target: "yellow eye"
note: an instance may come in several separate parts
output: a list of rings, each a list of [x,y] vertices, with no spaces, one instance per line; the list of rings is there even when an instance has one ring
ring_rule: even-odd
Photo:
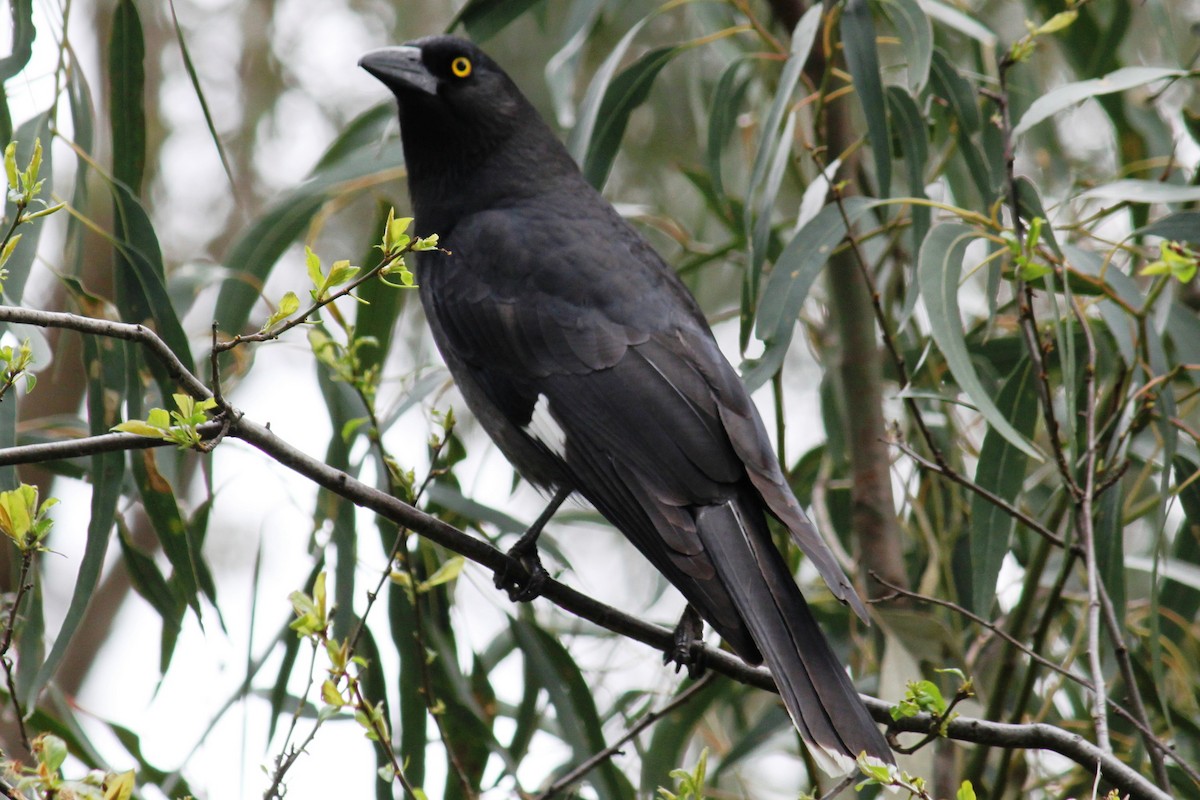
[[[471,74],[472,66],[471,60],[464,56],[458,56],[451,63],[451,70],[454,75],[459,78],[466,78]]]

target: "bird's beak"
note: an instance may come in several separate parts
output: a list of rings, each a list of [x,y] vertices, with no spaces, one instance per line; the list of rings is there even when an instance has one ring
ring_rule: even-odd
[[[369,52],[360,59],[359,66],[378,79],[394,91],[403,88],[413,89],[429,94],[437,94],[437,80],[422,63],[422,56],[420,48],[406,45],[380,48]]]

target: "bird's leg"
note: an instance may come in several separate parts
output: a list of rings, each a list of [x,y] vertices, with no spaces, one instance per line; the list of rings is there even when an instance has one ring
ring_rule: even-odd
[[[527,576],[513,577],[507,567],[497,570],[494,577],[495,586],[507,592],[513,602],[527,602],[539,596],[542,587],[549,576],[541,563],[537,549],[537,541],[543,528],[573,491],[571,487],[560,487],[540,515],[511,548],[506,554],[511,558],[518,560],[527,571]]]
[[[689,678],[695,679],[701,677],[705,671],[703,635],[703,622],[698,612],[692,605],[688,604],[673,632],[673,649],[663,655],[663,664],[674,663],[676,674],[682,667],[686,667]]]

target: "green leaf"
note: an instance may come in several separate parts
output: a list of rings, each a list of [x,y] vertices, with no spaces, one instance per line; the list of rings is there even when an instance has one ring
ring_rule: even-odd
[[[996,584],[1004,557],[1008,551],[1016,520],[1000,508],[976,494],[972,494],[969,533],[971,608],[978,614],[987,618],[996,595]],[[975,473],[975,483],[1003,499],[1014,504],[1021,492],[1029,459],[1025,453],[1010,442],[994,428],[989,428],[984,438]],[[998,409],[1022,437],[1032,437],[1037,420],[1038,404],[1035,378],[1029,359],[1023,358],[1004,383],[997,398]]]
[[[532,623],[513,619],[510,623],[516,641],[526,659],[531,661],[544,682],[551,702],[554,706],[563,741],[573,750],[572,764],[579,763],[606,746],[592,691],[575,661],[557,639]],[[585,778],[602,800],[632,800],[635,794],[629,782],[611,761],[605,761]]]
[[[145,509],[165,554],[173,568],[171,583],[183,600],[199,617],[201,613],[197,564],[202,558],[202,554],[193,549],[171,485],[158,469],[155,450],[150,449],[132,453],[130,457],[131,472],[140,495]]]
[[[168,5],[171,12],[173,26],[185,69],[192,87],[193,92],[200,106],[209,136],[214,145],[230,187],[229,199],[236,199],[237,185],[226,150],[222,143],[189,49],[172,0]]]
[[[1118,481],[1097,500],[1093,535],[1098,572],[1102,583],[1108,594],[1118,619],[1124,619],[1126,607],[1126,560],[1124,536],[1125,524],[1123,513],[1124,486]]]
[[[645,795],[661,785],[665,776],[681,766],[697,727],[716,699],[722,695],[729,695],[732,690],[730,683],[724,680],[717,680],[701,690],[683,705],[676,708],[655,723],[649,744],[642,754],[641,763],[640,792]],[[688,689],[690,684],[685,683],[676,691],[676,695]]]
[[[448,33],[460,24],[465,28],[470,38],[480,44],[495,35],[543,0],[469,0],[459,11],[447,27]]]
[[[847,66],[851,74],[856,95],[861,103],[867,126],[867,133],[874,159],[877,190],[880,197],[890,196],[891,172],[891,141],[888,126],[887,104],[884,97],[882,80],[880,74],[874,23],[866,0],[848,0],[841,17],[840,28]]]
[[[1135,203],[1183,203],[1200,201],[1200,186],[1188,186],[1141,179],[1122,179],[1090,189],[1082,193],[1079,197]]]
[[[744,365],[744,380],[751,391],[765,383],[777,370],[790,343],[800,310],[810,290],[833,251],[845,236],[846,230],[841,211],[836,203],[829,203],[800,229],[783,250],[766,281],[757,313],[756,335],[767,347],[755,364]],[[866,198],[855,196],[843,201],[852,224],[875,204]]]
[[[603,187],[614,160],[630,116],[634,110],[645,102],[655,79],[661,70],[677,55],[687,49],[684,44],[656,48],[645,54],[618,75],[607,88],[599,107],[596,126],[588,146],[582,169],[587,180],[598,189]]]
[[[1163,241],[1160,244],[1160,258],[1144,267],[1139,274],[1144,275],[1170,275],[1181,283],[1188,283],[1196,276],[1198,267],[1198,258],[1197,253],[1177,242]]]
[[[308,181],[288,193],[240,234],[223,261],[238,279],[224,282],[217,300],[215,317],[220,331],[236,333],[241,332],[270,274],[287,248],[304,232],[315,214],[346,182],[396,169],[403,163],[402,148],[398,137],[394,137],[380,148],[378,142],[384,127],[394,119],[394,104],[388,103],[386,115],[373,108],[345,127],[337,139],[330,144]]]
[[[348,260],[340,260],[335,262],[331,265],[328,280],[328,286],[331,288],[338,287],[350,282],[360,271],[359,267],[352,266]]]
[[[599,115],[601,105],[607,95],[609,85],[634,38],[646,23],[655,16],[657,11],[636,21],[614,46],[594,74],[583,99],[579,104],[576,122],[567,139],[567,148],[578,163],[583,164],[587,154],[592,148],[591,142]]]
[[[193,370],[193,364],[189,342],[166,290],[164,268],[158,239],[149,217],[141,203],[123,183],[110,183],[114,212],[114,259],[116,263],[117,294],[116,301],[124,321],[141,324],[153,321],[154,328],[186,369]],[[169,387],[174,384],[156,359],[148,359],[150,367],[160,381]],[[165,388],[163,394],[168,394],[171,388]]]
[[[113,155],[113,177],[126,185],[134,196],[140,194],[145,166],[146,151],[145,80],[144,69],[145,47],[142,27],[136,5],[132,0],[119,0],[114,12],[108,51],[110,113]]]
[[[972,363],[965,342],[958,304],[959,279],[963,268],[963,260],[967,245],[980,234],[968,227],[957,223],[942,223],[931,230],[919,253],[917,270],[918,286],[930,318],[931,332],[957,384],[968,396],[991,427],[1021,451],[1041,462],[1043,458],[1031,442],[1016,429],[997,408],[988,390],[983,387]]]
[[[16,153],[17,141],[10,141],[6,146],[4,152],[4,162],[6,181],[9,192],[15,192],[19,191],[19,173],[17,165]]]
[[[40,763],[50,775],[57,775],[69,752],[66,743],[58,737],[47,733],[42,738],[40,753],[35,751],[37,758]]]
[[[893,86],[888,88],[887,95],[894,133],[899,142],[908,177],[908,195],[915,198],[927,199],[925,173],[928,157],[928,145],[929,131],[927,121],[912,96],[900,87]],[[930,227],[932,211],[928,206],[913,204],[910,209],[912,224],[909,236],[912,251],[918,251]],[[911,306],[915,306],[916,292],[909,291],[907,295],[902,321],[907,321],[911,314]]]
[[[425,592],[437,586],[452,582],[459,576],[465,566],[465,558],[461,555],[451,557],[442,563],[430,577],[420,583],[417,588],[417,592]]]
[[[1101,77],[1067,84],[1044,94],[1033,101],[1013,129],[1013,137],[1019,136],[1037,124],[1059,112],[1090,98],[1123,91],[1160,80],[1183,77],[1191,74],[1185,70],[1137,66],[1121,68]]]
[[[981,139],[987,140],[989,128],[985,129],[982,124],[982,117],[977,99],[976,86],[965,78],[943,50],[937,48],[933,51],[930,86],[934,94],[944,99],[946,108],[955,124],[956,140],[958,150],[979,195],[977,202],[981,207],[990,205],[998,195],[997,181],[999,176],[994,176],[989,168],[990,161],[981,146]],[[949,171],[946,177],[951,180],[953,189],[965,197],[969,195],[964,187],[960,189],[956,180],[957,171]],[[960,204],[968,202],[960,197]],[[939,108],[936,103],[932,108]]]
[[[129,433],[145,437],[158,439],[163,438],[163,431],[162,427],[152,425],[140,420],[129,420],[116,425],[111,428],[112,431]]]
[[[376,342],[374,347],[359,349],[361,362],[364,370],[380,367],[390,349],[396,321],[405,301],[406,293],[397,291],[380,281],[367,281],[358,290],[360,297],[369,304],[359,306],[355,319],[354,336],[356,340],[371,339]],[[382,202],[377,207],[377,219],[374,231],[391,227],[387,220],[394,220],[393,208]],[[360,263],[369,263],[371,256],[369,251],[360,258]]]
[[[1177,456],[1172,463],[1176,485],[1183,487],[1178,493],[1183,519],[1171,550],[1167,575],[1171,577],[1170,565],[1190,566],[1194,570],[1197,579],[1193,581],[1173,580],[1163,586],[1160,597],[1160,606],[1172,609],[1184,619],[1193,619],[1200,605],[1200,547],[1200,463],[1182,456]]]
[[[319,257],[307,244],[305,247],[305,264],[307,274],[314,288],[320,289],[323,285],[325,280],[321,267]]]
[[[299,310],[300,304],[299,299],[294,292],[288,290],[280,300],[275,311],[269,316],[262,330],[268,330],[280,322],[288,318]]]
[[[116,452],[94,454],[91,467],[92,495],[86,540],[70,602],[50,652],[26,688],[23,700],[24,708],[34,708],[42,689],[52,678],[84,616],[87,606],[97,587],[105,558],[124,476],[125,453]],[[114,340],[86,335],[82,338],[85,369],[88,379],[87,406],[91,435],[105,434],[116,422],[126,384],[125,344]]]
[[[770,180],[771,171],[778,173],[781,161],[777,150],[784,148],[784,159],[790,152],[792,140],[781,135],[780,127],[792,102],[792,97],[809,56],[821,22],[821,7],[814,5],[804,15],[794,28],[789,56],[782,69],[771,105],[764,120],[746,192],[746,201],[743,208],[743,227],[750,244],[751,263],[745,274],[742,290],[739,345],[745,351],[754,321],[754,307],[758,300],[760,275],[767,256],[767,247],[774,204],[774,193],[762,188],[779,182]],[[790,125],[794,125],[795,115],[789,114]]]
[[[8,271],[8,277],[4,282],[3,289],[6,300],[15,304],[20,302],[29,275],[35,261],[44,224],[27,225],[21,242],[9,256],[5,267]],[[32,158],[35,144],[40,141],[52,141],[50,111],[35,116],[20,126],[16,133],[17,141],[13,151],[15,161],[13,165],[28,164]],[[42,180],[53,180],[53,148],[45,148],[40,172]],[[11,197],[6,200],[5,211],[8,220],[15,219],[16,209]]]
[[[928,80],[932,60],[933,34],[929,19],[917,0],[882,0],[879,7],[890,19],[906,57],[906,81],[909,91],[918,96]]]
[[[118,522],[118,542],[121,548],[125,567],[134,590],[145,599],[159,615],[163,626],[163,646],[160,651],[160,674],[166,674],[181,627],[187,604],[173,591],[152,557],[138,549],[133,543],[126,528]]]
[[[959,122],[966,135],[978,132],[981,126],[981,118],[975,94],[970,82],[963,77],[946,52],[939,48],[934,50],[931,62],[931,79],[933,92],[947,101],[952,115]]]
[[[1150,236],[1155,236],[1170,240],[1193,242],[1200,242],[1200,211],[1194,210],[1188,210],[1170,214],[1159,219],[1132,232],[1131,237]]]
[[[707,134],[707,167],[708,175],[712,182],[712,190],[718,198],[724,199],[725,192],[722,179],[721,155],[735,128],[741,103],[750,85],[750,81],[744,78],[739,80],[739,74],[748,62],[746,58],[739,58],[730,63],[722,73],[713,91],[712,99],[709,105],[710,113]]]
[[[33,7],[32,0],[11,0],[9,4],[12,27],[11,32],[11,47],[9,55],[0,60],[0,85],[16,75],[29,63],[32,56],[32,47],[36,34],[33,18]]]

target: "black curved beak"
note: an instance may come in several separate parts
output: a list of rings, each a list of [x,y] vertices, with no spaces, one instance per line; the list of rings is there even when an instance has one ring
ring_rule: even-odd
[[[405,89],[417,90],[429,94],[437,94],[437,80],[423,64],[421,50],[417,47],[404,45],[380,48],[367,53],[358,62],[361,67],[394,91]]]

